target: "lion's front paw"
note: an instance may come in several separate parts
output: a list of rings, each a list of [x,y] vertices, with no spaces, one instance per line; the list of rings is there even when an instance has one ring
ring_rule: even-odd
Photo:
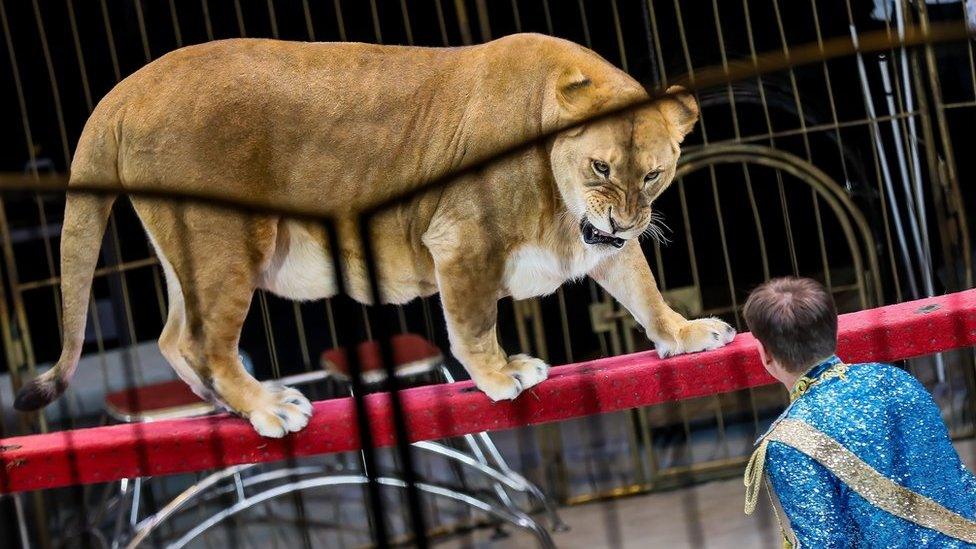
[[[475,382],[478,388],[494,401],[514,399],[523,391],[536,385],[547,378],[549,365],[538,359],[522,354],[510,356],[508,362],[501,371],[487,372],[475,377]]]
[[[655,346],[660,357],[666,357],[681,354],[715,349],[723,346],[732,341],[736,334],[736,330],[725,322],[713,317],[687,321],[678,331],[676,339],[672,341],[655,342]]]
[[[518,354],[510,357],[507,365],[503,371],[511,375],[520,381],[523,390],[529,389],[548,378],[549,365],[541,360],[524,354]]]
[[[248,418],[259,435],[271,438],[280,438],[289,433],[299,431],[306,426],[312,414],[312,406],[306,397],[298,390],[282,386],[273,382],[265,382],[264,386],[265,390],[261,396],[262,402],[248,414]]]

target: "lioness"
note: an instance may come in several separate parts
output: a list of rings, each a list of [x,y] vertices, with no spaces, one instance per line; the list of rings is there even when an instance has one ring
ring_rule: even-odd
[[[340,251],[351,297],[368,302],[368,282],[350,212],[467,165],[496,151],[605,109],[648,96],[640,84],[593,52],[568,41],[522,33],[473,47],[431,48],[240,39],[213,42],[179,49],[149,64],[119,83],[97,106],[83,130],[71,168],[70,185],[103,185],[120,193],[135,189],[218,192],[223,196],[286,206],[315,205],[339,218]],[[383,302],[402,303],[440,291],[453,354],[464,364],[477,386],[493,400],[510,399],[547,378],[548,365],[527,355],[506,356],[495,333],[497,299],[510,294],[517,300],[551,293],[566,280],[591,275],[638,319],[662,356],[715,348],[730,342],[735,330],[718,319],[687,320],[665,305],[637,241],[651,221],[652,202],[672,181],[681,141],[698,119],[698,107],[690,93],[675,89],[672,95],[643,109],[567,130],[528,150],[499,159],[435,192],[429,192],[380,215],[372,225]],[[169,311],[158,343],[163,355],[195,392],[246,418],[261,435],[277,438],[305,427],[312,406],[298,391],[255,381],[238,359],[239,334],[256,288],[293,299],[310,301],[337,293],[328,241],[319,225],[280,217],[250,215],[206,205],[133,197],[131,201],[160,259],[167,283]],[[44,407],[65,389],[82,351],[89,296],[100,244],[114,198],[69,192],[61,241],[64,342],[58,365],[28,384],[17,396],[18,410]]]

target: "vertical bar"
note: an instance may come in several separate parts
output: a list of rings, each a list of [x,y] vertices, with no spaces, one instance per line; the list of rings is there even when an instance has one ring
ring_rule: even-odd
[[[273,0],[267,0],[267,8],[271,30],[272,37],[276,39],[279,38],[279,33],[277,19],[275,10],[273,4]]]
[[[931,296],[931,274],[928,268],[928,254],[920,233],[918,212],[917,212],[915,196],[912,192],[910,185],[914,184],[914,170],[910,170],[908,166],[904,143],[908,141],[904,120],[899,120],[897,105],[902,105],[902,94],[900,85],[897,78],[892,79],[887,57],[879,56],[878,64],[882,82],[882,91],[888,111],[889,119],[895,151],[896,161],[900,174],[904,201],[911,238],[922,280],[922,291],[925,296]]]
[[[532,318],[535,343],[535,352],[536,356],[545,362],[550,364],[550,358],[548,354],[548,350],[545,336],[545,332],[539,298],[533,298],[527,302],[528,307]]]
[[[201,8],[204,19],[205,29],[206,34],[209,42],[214,40],[214,36],[212,24],[209,12],[208,0],[201,0]]]
[[[718,185],[714,165],[709,165],[710,170],[713,195],[714,209],[719,230],[719,234],[723,252],[723,261],[726,272],[729,292],[737,329],[741,331],[742,325],[739,313],[738,302],[735,293],[735,288],[734,279],[728,247],[728,243],[725,229],[724,218],[720,204],[720,199]]]
[[[802,137],[807,162],[813,163],[813,159],[806,122],[806,116],[800,96],[795,72],[792,65],[788,71],[795,106],[797,110],[800,133]],[[818,241],[826,285],[829,291],[832,287],[830,270],[822,228],[823,224],[820,212],[819,201],[815,190],[811,189],[811,200],[814,206],[815,219],[818,229]],[[774,11],[782,45],[784,56],[789,57],[789,47],[781,14],[778,0],[773,0]]]
[[[17,369],[21,366],[22,358],[15,350],[7,304],[6,290],[2,270],[0,270],[0,332],[2,336],[4,351],[13,386],[17,388],[20,384],[19,375]],[[28,528],[26,518],[23,512],[20,493],[5,497],[0,495],[0,514],[3,518],[1,522],[8,524],[12,522],[9,518],[12,514],[21,538],[21,548],[28,548]],[[6,438],[8,434],[5,429],[4,422],[0,420],[0,437]],[[22,429],[26,430],[24,418],[18,418]],[[0,407],[3,403],[3,395],[0,393]],[[42,523],[45,519],[44,515],[40,515],[39,519]],[[0,227],[3,232],[7,232],[7,227]],[[41,495],[37,494],[33,497],[38,500]]]
[[[838,144],[837,150],[842,170],[845,180],[845,184],[849,184],[850,178],[847,167],[847,159],[843,152],[843,140],[840,129],[835,97],[833,89],[832,81],[827,61],[822,61],[821,65],[825,81],[827,91],[827,95],[831,113],[831,122],[833,123],[835,136]],[[817,0],[811,0],[811,13],[813,20],[818,44],[821,50],[823,49],[823,36],[821,28]]]
[[[557,289],[557,296],[560,312],[561,328],[566,359],[567,363],[575,363],[572,346],[572,340],[569,329],[568,316],[565,294],[562,288]]]
[[[445,18],[442,4],[442,0],[435,0],[435,9],[438,22],[438,28],[440,32],[443,46],[449,46],[449,42]]]
[[[793,273],[799,275],[799,270],[791,221],[788,208],[786,204],[785,187],[781,172],[776,169],[777,188],[780,200],[782,216],[784,224],[789,254]],[[759,92],[760,102],[762,106],[766,125],[770,134],[769,142],[771,147],[776,147],[775,140],[772,136],[773,128],[763,77],[757,75],[757,88]],[[742,0],[746,26],[746,34],[750,51],[750,59],[754,67],[758,67],[758,55],[756,49],[748,0]]]
[[[890,203],[897,241],[908,278],[910,295],[916,298],[919,294],[913,266],[911,262],[904,231],[902,226],[898,203],[894,194],[893,184],[886,153],[881,142],[882,138],[873,103],[873,99],[868,84],[866,69],[862,56],[858,52],[857,59],[859,73],[861,80],[862,94],[869,121],[868,126],[875,145],[874,149],[884,182],[883,189]],[[851,36],[856,48],[858,39],[853,17],[850,11],[850,4],[848,0],[849,19]]]
[[[947,197],[941,183],[940,163],[934,146],[924,147],[929,180],[932,187],[932,195],[939,229],[943,260],[947,268],[947,285],[952,288],[959,288],[960,284],[955,267],[956,250],[954,244],[955,239],[948,231],[946,215],[947,207],[942,200]],[[919,90],[918,97],[920,123],[924,142],[934,144],[935,138],[932,127],[931,112],[926,91],[923,84],[917,52],[913,50],[911,54],[911,72],[915,89]]]
[[[400,0],[400,5],[402,17],[408,45],[414,45],[414,40],[407,3],[407,0]]]
[[[15,259],[13,253],[13,247],[6,217],[6,207],[4,201],[0,196],[0,228],[4,229],[0,235],[3,241],[3,251],[9,277],[11,281],[11,288],[12,298],[18,325],[24,346],[25,358],[29,374],[36,375],[35,364],[35,359],[21,293],[17,289],[19,277]],[[34,165],[34,158],[33,139],[20,74],[5,7],[5,0],[0,0],[0,23],[3,29],[20,111],[25,136],[27,151],[32,165]],[[38,416],[42,432],[47,430],[43,414]],[[17,378],[18,374],[12,374],[13,379]],[[20,388],[14,387],[15,391]]]
[[[617,0],[611,0],[611,10],[618,47],[621,60],[621,67],[624,72],[629,72],[627,57],[622,31],[617,3]]]
[[[121,72],[111,24],[107,4],[107,0],[100,0],[101,4],[101,10],[106,36],[107,44],[109,48],[110,59],[112,63],[115,78],[116,82],[121,80]]]
[[[142,5],[142,0],[133,0],[133,4],[135,9],[138,25],[140,29],[140,34],[143,50],[145,60],[147,63],[151,61],[152,57],[149,44],[148,37]]]
[[[550,7],[548,0],[542,0],[544,16],[546,23],[547,33],[550,35],[554,35],[554,27],[553,25]]]
[[[51,89],[62,148],[63,158],[66,167],[70,165],[71,153],[65,124],[62,104],[45,28],[37,0],[32,0],[32,4],[36,27],[41,43],[43,56]],[[35,194],[35,201],[42,230],[41,232],[49,275],[54,278],[56,271],[54,264],[54,256],[48,231],[49,225],[44,205],[39,195]],[[38,177],[36,162],[33,150],[34,142],[28,143],[32,175]],[[61,315],[61,305],[57,289],[52,286],[52,294],[55,310],[59,319]],[[59,337],[63,337],[62,328],[58,323]],[[28,115],[26,109],[24,112],[25,120]],[[20,289],[14,288],[19,293]]]
[[[327,298],[325,301],[327,322],[330,334],[332,348],[339,348],[341,345],[335,327],[335,317],[333,309],[333,302],[332,298]]]
[[[345,29],[344,21],[342,13],[340,0],[333,0],[334,12],[335,12],[340,40],[344,42],[347,41],[347,37]]]
[[[3,229],[2,234],[4,259],[7,265],[7,274],[10,279],[12,298],[28,370],[31,375],[36,374],[33,346],[30,339],[30,331],[28,326],[22,296],[15,286],[17,279],[17,265],[13,255],[13,246],[10,240],[10,232],[7,228],[6,204],[0,196],[0,225]],[[21,113],[21,119],[27,141],[27,148],[33,165],[33,140],[30,135],[30,123],[27,118],[27,109],[12,37],[10,33],[10,24],[7,18],[7,8],[4,0],[0,0],[0,21],[2,25],[15,87],[17,91],[17,100]],[[48,516],[43,493],[35,492],[32,498],[34,513],[41,525],[46,522]],[[46,528],[38,528],[38,537],[41,547],[51,547],[51,539]],[[47,424],[43,414],[38,414],[38,421],[41,432],[47,432]],[[12,369],[20,365],[10,364],[12,374],[10,379],[16,383],[18,376]],[[14,390],[21,389],[15,385]]]
[[[486,42],[491,41],[492,37],[487,6],[485,0],[475,0],[480,33],[482,38],[482,42]]]
[[[277,349],[268,305],[267,294],[264,290],[257,290],[259,305],[263,326],[266,336],[266,348],[272,368],[272,375],[274,379],[281,379],[281,374],[280,365],[277,353]]]
[[[377,477],[377,466],[372,432],[365,399],[365,387],[363,383],[361,365],[357,349],[348,332],[347,323],[332,324],[337,332],[337,337],[350,343],[346,348],[346,353],[349,369],[351,390],[356,411],[357,426],[362,450],[361,454],[367,480],[367,490],[370,512],[373,518],[370,522],[376,547],[389,547],[390,539],[386,525],[383,502]],[[330,218],[324,218],[320,221],[327,235],[333,272],[335,273],[337,294],[345,294],[347,289],[341,257],[340,246],[335,220]]]
[[[642,17],[642,21],[645,33],[645,39],[648,50],[648,60],[650,65],[651,77],[651,88],[658,88],[664,84],[660,76],[660,70],[657,61],[657,53],[655,50],[655,43],[650,24],[649,1],[641,1]]]
[[[316,40],[316,36],[312,19],[310,11],[309,0],[302,0],[303,12],[307,33],[310,41],[315,42]]]
[[[836,104],[830,72],[826,61],[822,61],[821,65],[826,87],[835,137],[837,144],[837,151],[846,185],[850,186],[850,176],[847,167],[847,159],[843,150],[843,140],[839,125]],[[813,19],[818,45],[823,50],[823,38],[817,4],[817,0],[811,0],[811,14]],[[820,226],[819,205],[815,200],[815,205],[818,210],[818,227],[821,240],[823,232]],[[831,287],[831,276],[828,268],[825,276],[828,287],[828,291]],[[822,257],[822,261],[826,266],[827,262],[826,257]]]
[[[458,26],[461,35],[462,43],[465,45],[470,45],[473,43],[468,15],[464,0],[454,0],[455,9]]]
[[[660,75],[658,85],[663,89],[666,85],[668,80],[667,73],[667,68],[664,62],[663,55],[663,51],[660,40],[658,28],[656,12],[653,4],[653,0],[646,0],[651,27],[651,32],[654,44],[654,54],[656,55],[657,65],[660,71]]]
[[[306,371],[311,371],[312,368],[311,357],[306,335],[303,317],[300,304],[296,301],[293,301],[292,303],[299,343],[304,369]]]
[[[182,35],[177,11],[175,3],[175,0],[168,0],[169,7],[176,43],[178,48],[183,46]]]
[[[584,40],[585,44],[588,48],[592,48],[592,43],[589,25],[583,0],[578,0],[578,4],[584,36]],[[548,10],[547,13],[547,21],[551,21],[548,17]],[[552,31],[550,27],[550,35]]]
[[[915,118],[915,102],[914,98],[917,93],[925,93],[922,88],[913,85],[914,80],[910,76],[907,48],[902,47],[900,54],[900,59],[906,99],[905,108],[910,114],[907,120],[908,127],[905,139],[911,153],[913,179],[915,184],[914,190],[918,204],[919,220],[924,247],[926,252],[925,274],[928,281],[930,295],[934,294],[931,269],[932,269],[931,245],[928,226],[928,218],[924,192],[922,188],[923,182],[921,161],[918,149],[918,131]],[[904,38],[904,7],[899,3],[900,23],[899,31],[901,37]],[[969,47],[970,55],[972,51],[970,42]],[[933,185],[936,180],[932,180]]]
[[[89,81],[87,68],[81,43],[80,34],[75,20],[73,0],[67,0],[67,5],[78,66],[81,77],[84,95],[86,100],[86,107],[89,114],[93,111],[94,107]],[[100,320],[93,293],[89,302],[89,313],[92,319],[101,365],[103,387],[107,393],[110,388],[108,380],[108,367],[105,355],[105,349]],[[157,302],[162,316],[161,320],[165,322],[165,304],[162,294],[158,267],[153,267],[154,287],[156,291]],[[174,22],[178,25],[177,21],[174,17]]]
[[[388,320],[385,316],[380,324],[381,334],[378,342],[389,388],[389,396],[396,438],[397,454],[401,461],[411,524],[413,529],[415,545],[422,549],[427,548],[427,533],[419,491],[416,486],[416,471],[407,427],[400,396],[400,381],[396,374],[392,351],[388,337],[394,332],[388,325]],[[369,294],[370,301],[378,305],[383,301],[380,285],[376,254],[373,246],[369,223],[376,217],[370,213],[360,217],[357,221],[358,235],[362,245],[363,256],[370,289]]]
[[[682,179],[677,182],[679,194],[679,199],[684,221],[685,237],[686,238],[691,270],[693,285],[701,292],[701,284],[692,235],[690,226],[691,224],[684,185],[684,180]]]
[[[247,37],[246,29],[243,17],[242,8],[240,0],[234,0],[234,4],[236,19],[239,30],[240,37]]]
[[[511,4],[513,15],[514,22],[517,34],[522,32],[522,23],[518,6],[518,0],[511,0]]]
[[[929,77],[929,81],[946,164],[948,185],[950,189],[950,193],[957,207],[961,207],[963,203],[960,192],[954,150],[948,128],[942,97],[941,84],[936,69],[938,65],[936,61],[933,44],[925,44],[925,56]],[[973,269],[968,224],[964,213],[957,216],[959,228],[965,275],[965,286],[970,287],[974,286]],[[918,4],[919,15],[919,21],[923,34],[929,34],[929,22],[926,5],[922,2]],[[976,86],[976,74],[974,74],[974,86]],[[976,95],[976,87],[973,94]]]
[[[375,37],[378,44],[383,44],[383,40],[380,23],[378,12],[378,8],[376,0],[370,0],[370,5],[371,15]]]
[[[741,330],[741,325],[735,293],[726,239],[723,217],[720,210],[719,195],[713,166],[708,167],[712,173],[713,193],[719,226],[725,264],[728,275],[732,305],[736,323],[736,328]],[[750,199],[751,206],[759,243],[761,259],[765,276],[768,280],[769,267],[763,229],[760,216],[754,198],[751,175],[747,165],[743,162],[741,166],[745,180],[747,195]],[[724,35],[721,27],[719,8],[717,0],[712,0],[713,21],[715,26],[720,51],[723,70],[727,73],[729,69]],[[733,130],[736,141],[741,139],[741,133],[733,86],[729,83],[726,87],[730,106],[732,111]]]
[[[60,96],[60,91],[57,85],[57,80],[54,69],[45,29],[37,0],[32,0],[32,4],[36,27],[38,32],[41,43],[41,48],[53,97],[56,117],[60,131],[60,136],[62,151],[65,159],[69,164],[71,154],[67,135],[65,128],[64,116]]]
[[[66,4],[72,36],[75,47],[77,60],[82,81],[82,90],[84,94],[86,106],[90,112],[93,107],[93,103],[84,56],[82,51],[79,33],[75,13],[73,0],[66,0]]]
[[[695,69],[690,56],[690,51],[681,9],[680,0],[674,0],[674,5],[678,30],[690,85],[695,85]],[[679,196],[685,221],[686,236],[688,240],[689,254],[693,269],[693,277],[696,287],[701,288],[690,229],[691,221],[687,206],[683,179],[679,184]],[[704,545],[704,533],[698,512],[689,515],[688,532],[695,546]],[[689,464],[693,463],[691,433],[691,428],[684,401],[680,401],[679,406],[686,438],[686,446],[689,458]],[[719,219],[720,236],[723,240],[723,252],[726,258],[726,266],[733,307],[735,303],[734,288],[728,256],[727,245],[724,239],[724,223]],[[724,423],[721,416],[722,412],[721,402],[716,395],[713,401],[715,415],[720,431],[720,438],[725,440]],[[716,173],[713,166],[708,166],[717,208],[718,201]],[[700,120],[703,144],[708,145],[708,134],[705,119],[701,115]],[[686,503],[686,509],[691,506],[697,506],[697,500],[692,492],[688,492]]]
[[[967,48],[971,81],[973,93],[973,101],[976,101],[976,55],[974,55],[974,51],[973,40],[966,41]],[[967,13],[967,7],[972,9],[976,4],[973,4],[971,0],[967,0],[959,3],[962,13],[962,18],[965,19],[970,26],[971,32],[974,32],[972,25],[974,23],[972,14]]]

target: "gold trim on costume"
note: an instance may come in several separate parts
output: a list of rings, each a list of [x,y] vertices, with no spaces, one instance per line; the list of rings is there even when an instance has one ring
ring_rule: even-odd
[[[762,486],[762,480],[764,473],[764,467],[768,443],[767,438],[763,438],[748,461],[745,469],[743,482],[746,488],[745,502],[744,511],[746,515],[751,515],[755,509],[758,501],[758,495]]]
[[[746,514],[752,514],[756,506],[764,472],[765,459],[768,441],[768,436],[776,427],[780,420],[778,419],[760,439],[757,447],[748,461],[744,475],[744,484],[746,488],[745,506],[744,510]],[[799,378],[790,391],[790,400],[791,404],[806,393],[810,388],[828,379],[839,378],[844,381],[848,380],[846,374],[850,366],[842,362],[837,362],[820,373],[815,379],[805,375]]]
[[[795,383],[793,387],[790,391],[790,401],[791,403],[807,392],[812,386],[832,378],[839,378],[846,381],[846,374],[850,366],[842,362],[837,362],[825,370],[816,378],[812,378],[805,376],[800,377]]]
[[[746,487],[746,499],[744,511],[748,515],[753,514],[758,502],[758,495],[764,483],[767,489],[767,494],[781,533],[783,544],[783,549],[799,549],[801,545],[789,525],[789,520],[779,503],[779,499],[768,480],[764,475],[764,465],[768,440],[764,438],[748,462],[745,470],[744,483]]]
[[[971,543],[976,543],[976,521],[968,519],[944,507],[932,499],[907,489],[884,476],[834,439],[805,422],[795,419],[783,419],[763,440],[761,447],[769,441],[781,442],[805,454],[818,462],[830,471],[849,487],[873,505],[903,519],[953,538]],[[760,478],[762,466],[760,462],[759,467]]]

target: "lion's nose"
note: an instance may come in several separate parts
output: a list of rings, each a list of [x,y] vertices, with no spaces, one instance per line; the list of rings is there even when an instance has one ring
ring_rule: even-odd
[[[609,223],[613,234],[626,231],[634,227],[635,223],[632,223],[625,225],[614,218],[612,207],[608,211],[609,219]]]

